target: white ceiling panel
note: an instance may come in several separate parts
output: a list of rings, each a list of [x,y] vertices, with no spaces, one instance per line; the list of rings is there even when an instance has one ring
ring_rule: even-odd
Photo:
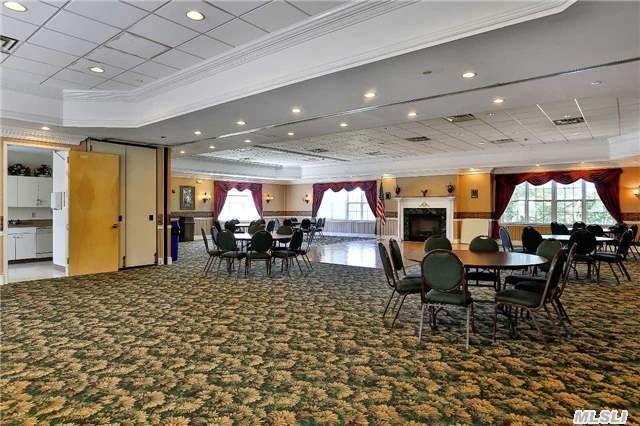
[[[113,80],[109,80],[94,87],[95,89],[100,90],[111,90],[128,91],[134,88],[135,86],[127,84],[117,81]]]
[[[98,22],[94,20],[62,10],[45,25],[46,28],[79,38],[85,40],[100,44],[104,42],[120,32],[118,28]]]
[[[96,61],[84,58],[80,58],[76,62],[67,68],[90,75],[94,76],[98,76],[101,78],[111,78],[125,71],[124,69],[116,67]],[[89,69],[96,66],[101,68],[105,71],[102,73],[95,73]]]
[[[165,53],[154,58],[153,61],[179,69],[186,68],[197,63],[202,61],[202,59],[193,55],[179,51],[179,50],[174,49]]]
[[[234,16],[224,11],[214,7],[202,1],[186,0],[188,1],[173,1],[165,5],[156,11],[154,13],[199,32],[204,33],[224,23],[234,19]],[[200,21],[195,21],[187,17],[186,13],[192,10],[198,11],[206,18]]]
[[[38,85],[44,80],[43,76],[28,71],[17,69],[7,67],[3,65],[4,66],[0,66],[0,78],[2,87],[11,88],[15,88],[16,83],[27,84],[33,84]]]
[[[78,0],[72,0],[64,9],[75,13],[122,29],[131,25],[146,16],[147,12],[122,2],[105,0],[94,1]]]
[[[45,77],[49,77],[61,68],[58,66],[50,65],[39,62],[34,61],[27,59],[20,58],[13,55],[7,59],[3,62],[2,67],[5,67],[17,70],[25,71]]]
[[[15,39],[22,41],[24,40],[34,33],[38,28],[38,26],[15,19],[5,15],[0,16],[0,21],[2,28],[2,35],[8,36]]]
[[[90,59],[106,64],[115,66],[120,68],[127,69],[138,65],[144,62],[145,59],[103,46],[90,53],[87,57]]]
[[[157,78],[161,78],[170,75],[178,70],[176,68],[161,64],[152,61],[148,61],[132,69],[133,71],[152,77]]]
[[[175,47],[192,38],[196,37],[198,33],[161,17],[153,15],[149,15],[131,27],[129,31],[133,33],[159,42],[169,46]]]
[[[318,14],[329,10],[345,4],[347,2],[335,1],[320,1],[308,0],[310,1],[302,0],[289,1],[289,2],[305,12],[311,15]]]
[[[99,77],[96,75],[91,75],[68,69],[64,69],[55,75],[54,77],[60,80],[64,80],[77,83],[91,85],[91,86],[96,85],[105,81],[106,79]]]
[[[107,42],[105,45],[109,47],[147,59],[151,58],[170,49],[169,47],[147,39],[127,32],[123,32]]]
[[[37,25],[41,25],[55,13],[58,11],[58,8],[39,1],[29,1],[23,3],[28,9],[24,12],[17,12],[4,7],[0,7],[0,15],[13,17],[14,18]]]
[[[242,19],[270,32],[283,28],[306,19],[309,16],[294,7],[283,1],[273,1],[242,16]]]
[[[91,84],[76,82],[67,81],[56,78],[50,78],[45,81],[41,84],[44,86],[62,89],[75,90],[87,90],[92,88],[93,84]]]
[[[15,52],[13,55],[16,56],[62,67],[66,66],[79,58],[76,56],[67,54],[42,47],[28,43],[23,43]]]
[[[256,39],[268,33],[254,26],[239,19],[235,19],[207,33],[210,36],[235,47]]]
[[[127,0],[125,2],[148,11],[153,11],[159,8],[170,0]]]
[[[91,50],[95,48],[97,44],[70,36],[43,28],[30,38],[29,42],[36,45],[78,56],[83,56]]]
[[[209,0],[208,3],[210,3],[236,16],[239,16],[267,3],[269,1],[251,1],[235,0],[213,1]]]
[[[154,80],[154,78],[141,74],[131,71],[127,71],[113,78],[116,81],[134,86],[140,86],[148,83]]]
[[[217,40],[211,38],[205,35],[201,35],[179,46],[178,49],[203,58],[210,58],[231,49],[231,47]]]

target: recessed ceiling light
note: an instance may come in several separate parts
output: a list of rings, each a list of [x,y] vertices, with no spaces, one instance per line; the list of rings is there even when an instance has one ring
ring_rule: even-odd
[[[479,142],[479,145],[483,145],[486,143],[484,142]]]
[[[478,75],[474,72],[469,71],[462,74],[462,77],[466,79],[470,79],[475,77]]]
[[[341,124],[340,122],[340,127],[348,127],[348,124],[344,122],[342,122]]]
[[[249,139],[245,139],[244,142],[246,143],[250,143],[253,142]]]
[[[200,134],[201,136],[202,132],[198,130],[194,131],[194,134],[199,136]]]
[[[477,170],[474,168],[469,168],[469,172],[473,172]]]
[[[504,99],[502,98],[495,98],[493,101],[494,104],[500,104],[504,102]]]
[[[408,117],[416,117],[417,115],[418,114],[414,111],[412,111],[408,113]]]
[[[187,12],[186,15],[189,19],[196,21],[200,21],[204,20],[205,16],[200,12],[196,10],[191,10]]]
[[[51,129],[47,126],[43,126],[42,125],[41,130],[44,130],[47,131]]]
[[[288,132],[288,136],[293,136],[296,134],[293,132]]]
[[[24,12],[28,9],[25,6],[17,2],[13,1],[7,1],[2,4],[6,7],[6,8],[16,12]]]
[[[215,149],[215,146],[214,145],[210,145],[209,148],[210,149]]]
[[[600,81],[594,81],[590,83],[592,84],[591,85],[595,86],[600,85],[603,83]]]
[[[536,167],[540,167],[540,164],[535,164]]]
[[[291,111],[292,113],[297,114],[301,112],[301,108],[299,107],[293,107]]]
[[[89,70],[96,73],[104,73],[105,70],[103,68],[96,66],[92,66],[94,67],[90,67]]]
[[[184,150],[180,150],[179,153],[181,154],[185,154],[185,151]]]
[[[426,70],[421,73],[424,75],[428,75],[432,74],[432,70]]]
[[[247,123],[246,122],[242,120],[238,120],[236,124],[242,126],[243,126]]]
[[[367,92],[364,94],[365,98],[374,98],[376,96],[375,92],[369,91],[371,92]]]

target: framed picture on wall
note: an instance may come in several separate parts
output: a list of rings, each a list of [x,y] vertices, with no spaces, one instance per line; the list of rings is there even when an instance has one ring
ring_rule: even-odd
[[[479,190],[477,189],[471,189],[471,198],[477,199],[479,195]]]
[[[195,210],[195,186],[180,186],[180,210]]]

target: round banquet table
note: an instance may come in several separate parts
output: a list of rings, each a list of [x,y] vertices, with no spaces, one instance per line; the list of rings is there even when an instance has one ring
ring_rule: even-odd
[[[513,252],[508,252],[480,253],[467,250],[456,249],[452,251],[461,259],[465,267],[499,269],[509,269],[522,267],[542,265],[549,261],[545,258],[540,256],[529,254]],[[419,259],[407,257],[409,260],[421,262],[423,257]]]
[[[542,235],[542,238],[546,240],[553,239],[563,242],[567,242],[571,239],[571,235],[561,234],[544,234],[546,235]],[[614,241],[614,238],[608,237],[596,237],[596,242],[610,242]]]
[[[291,239],[292,238],[292,234],[277,234],[276,232],[272,232],[270,233],[274,241],[287,241]],[[235,233],[234,235],[236,239],[236,240],[243,241],[250,241],[253,236],[253,234],[249,234],[249,233],[244,232],[242,233]]]

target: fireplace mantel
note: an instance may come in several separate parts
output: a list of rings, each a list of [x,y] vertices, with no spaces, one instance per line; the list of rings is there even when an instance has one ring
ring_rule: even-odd
[[[453,230],[454,218],[455,196],[446,196],[442,197],[396,197],[398,205],[397,211],[398,217],[398,239],[403,241],[404,219],[404,214],[403,209],[410,208],[442,208],[446,209],[446,235],[449,240],[453,242],[454,240]]]

